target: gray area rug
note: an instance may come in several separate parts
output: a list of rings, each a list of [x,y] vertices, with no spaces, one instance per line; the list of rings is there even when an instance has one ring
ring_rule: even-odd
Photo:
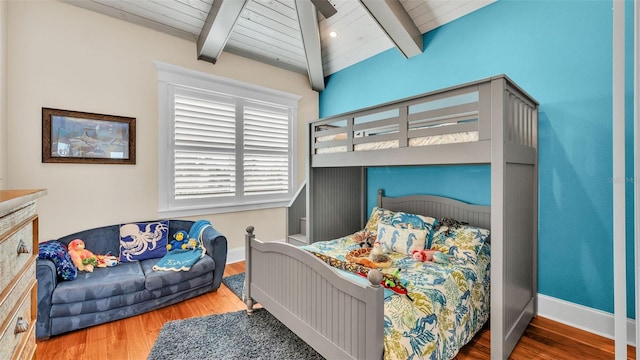
[[[229,276],[222,279],[223,284],[227,286],[240,300],[243,300],[243,295],[242,297],[244,285],[245,275],[244,273],[240,273],[233,275]]]
[[[149,355],[148,360],[233,359],[323,359],[323,357],[264,309],[256,309],[252,315],[248,315],[246,311],[242,311],[167,322],[163,327]]]

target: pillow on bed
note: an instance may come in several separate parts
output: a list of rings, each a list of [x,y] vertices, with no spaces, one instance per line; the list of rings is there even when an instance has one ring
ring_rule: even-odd
[[[484,244],[486,243],[490,233],[489,230],[484,229],[468,225],[458,225],[454,226],[442,226],[434,233],[430,248],[453,256],[459,259],[470,261],[474,263],[477,261],[477,255]]]
[[[372,210],[371,214],[364,229],[377,235],[378,229],[378,223],[381,222],[387,225],[395,212],[382,208],[376,206]]]
[[[380,222],[378,225],[377,241],[385,244],[391,251],[403,254],[404,255],[411,255],[413,250],[423,250],[425,246],[428,230],[418,229],[405,229],[396,227],[392,225],[388,225]]]
[[[425,248],[429,247],[431,238],[433,234],[433,230],[438,221],[437,219],[432,217],[402,212],[397,212],[390,218],[389,224],[397,228],[406,229],[412,229],[427,230],[427,234]]]

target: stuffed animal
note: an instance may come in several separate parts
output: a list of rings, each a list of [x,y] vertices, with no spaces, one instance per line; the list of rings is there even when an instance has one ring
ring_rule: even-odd
[[[433,254],[433,261],[437,263],[448,265],[450,263],[451,259],[451,255],[448,255],[443,253],[439,251],[438,251]]]
[[[183,230],[180,230],[173,235],[173,240],[171,240],[167,246],[167,250],[178,249],[194,249],[197,245],[197,240],[192,238],[190,239],[187,232]]]
[[[413,250],[412,253],[412,259],[416,261],[425,262],[429,262],[433,261],[433,255],[436,250],[424,249],[426,250]]]
[[[366,230],[363,230],[358,232],[353,235],[353,240],[357,242],[360,247],[365,248],[372,248],[377,237],[377,234],[375,234]]]
[[[96,266],[101,268],[108,267],[116,266],[118,263],[118,259],[116,256],[110,255],[96,255],[97,259],[97,264]]]
[[[85,244],[83,240],[79,239],[74,239],[69,243],[68,248],[68,252],[73,262],[80,271],[93,272],[94,268],[98,264],[98,260],[97,256],[90,251],[85,248]]]
[[[444,264],[450,264],[450,256],[443,253],[441,251],[429,249],[423,250],[412,250],[412,259],[416,261],[425,262],[432,262]]]
[[[385,278],[385,287],[391,288],[395,287],[400,284],[400,280],[399,276],[400,270],[399,268],[395,270],[392,277],[389,277]]]
[[[370,260],[375,263],[383,263],[391,261],[389,256],[384,254],[382,247],[382,245],[379,241],[375,241],[373,247],[370,252],[369,256],[369,260]]]

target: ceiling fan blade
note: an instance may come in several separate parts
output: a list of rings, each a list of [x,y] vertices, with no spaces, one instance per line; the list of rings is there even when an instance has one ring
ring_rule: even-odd
[[[311,2],[317,9],[325,18],[328,18],[332,16],[337,13],[337,11],[334,6],[333,6],[329,0],[310,0]]]

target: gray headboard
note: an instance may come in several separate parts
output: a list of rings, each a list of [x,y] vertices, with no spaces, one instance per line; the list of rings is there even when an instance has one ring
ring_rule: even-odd
[[[471,225],[486,229],[490,229],[490,206],[473,205],[449,198],[429,195],[415,195],[393,198],[389,197],[385,197],[383,189],[378,189],[377,206],[394,211],[400,211],[429,216],[437,218],[450,218],[469,223]]]

